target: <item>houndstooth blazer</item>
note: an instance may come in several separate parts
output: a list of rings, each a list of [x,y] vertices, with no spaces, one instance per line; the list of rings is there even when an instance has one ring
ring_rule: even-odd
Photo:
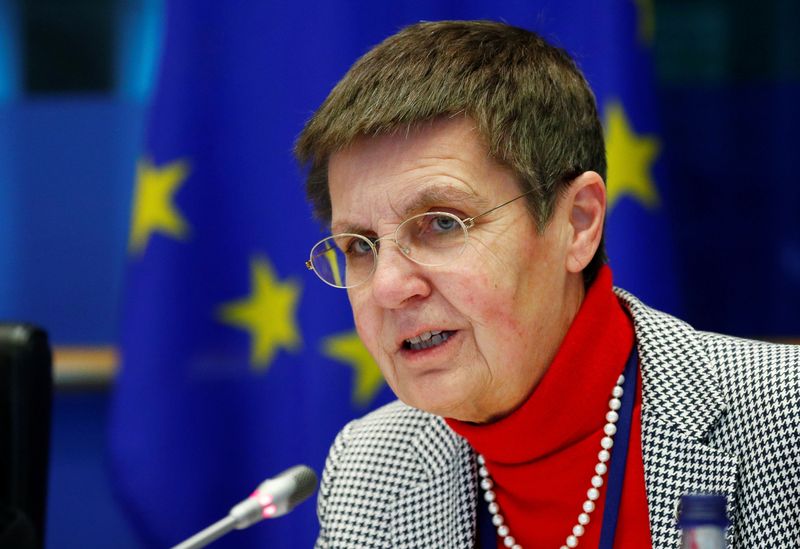
[[[800,548],[800,347],[764,343],[697,331],[680,320],[649,308],[624,290],[614,290],[633,316],[641,365],[643,392],[642,421],[642,448],[653,549],[680,547],[680,534],[674,523],[679,496],[692,492],[726,493],[732,525],[728,532],[729,545],[739,548]],[[471,548],[475,546],[477,493],[475,455],[469,445],[440,418],[395,402],[347,425],[338,435],[328,455],[318,501],[320,528],[316,549],[415,548]]]

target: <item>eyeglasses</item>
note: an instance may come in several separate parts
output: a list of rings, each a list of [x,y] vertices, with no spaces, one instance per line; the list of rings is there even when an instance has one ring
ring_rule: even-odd
[[[390,241],[396,244],[405,257],[418,264],[433,267],[445,265],[457,259],[466,247],[470,230],[474,225],[476,220],[533,192],[532,189],[512,199],[475,216],[463,219],[449,212],[433,211],[412,216],[399,224],[392,235],[372,238],[353,233],[339,233],[321,240],[312,247],[309,259],[305,264],[309,270],[313,270],[324,283],[337,288],[352,288],[369,280],[376,269],[381,241]]]

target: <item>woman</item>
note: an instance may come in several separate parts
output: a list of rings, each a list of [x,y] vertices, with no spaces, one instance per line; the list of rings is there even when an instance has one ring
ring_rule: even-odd
[[[318,503],[321,527],[318,547],[629,547],[675,547],[680,537],[673,517],[680,496],[693,491],[726,494],[732,523],[728,539],[742,546],[783,547],[794,544],[800,525],[796,495],[786,488],[800,482],[798,349],[698,333],[681,321],[650,309],[628,293],[613,288],[602,243],[606,205],[604,136],[592,93],[570,56],[528,31],[493,22],[439,22],[416,24],[387,39],[356,62],[306,126],[296,145],[300,162],[309,165],[308,194],[318,216],[331,227],[332,236],[313,246],[308,264],[327,285],[347,289],[358,333],[400,400],[344,427],[331,448]]]

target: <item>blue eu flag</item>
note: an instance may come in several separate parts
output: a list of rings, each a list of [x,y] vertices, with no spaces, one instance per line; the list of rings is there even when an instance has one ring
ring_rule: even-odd
[[[424,4],[323,2],[279,6],[261,2],[226,4],[208,0],[177,0],[167,3],[165,43],[146,138],[137,169],[120,337],[121,367],[115,392],[111,434],[111,458],[119,494],[147,546],[169,546],[222,517],[263,479],[299,462],[320,470],[335,433],[347,421],[392,398],[375,365],[355,335],[345,292],[329,289],[303,267],[310,247],[324,232],[311,219],[290,147],[306,120],[353,61],[367,49],[402,26],[422,19],[495,18],[536,30],[575,53],[596,91],[609,136],[611,215],[608,239],[617,279],[660,304],[673,298],[662,205],[664,201],[647,52],[647,34],[638,34],[637,9],[630,1],[586,3],[579,12],[574,3],[552,2],[534,8],[516,3],[466,3],[457,9],[444,0]],[[316,534],[313,503],[305,503],[291,515],[220,540],[218,546],[310,547]]]
[[[326,451],[337,430],[348,420],[391,398],[375,365],[355,335],[345,292],[331,291],[303,266],[311,245],[321,237],[321,229],[313,222],[303,194],[301,178],[290,149],[305,119],[335,76],[330,74],[314,87],[307,86],[305,70],[319,61],[320,42],[302,43],[306,39],[336,41],[328,32],[309,21],[301,37],[270,8],[254,3],[246,8],[192,0],[167,4],[165,44],[145,142],[137,167],[120,338],[121,366],[115,390],[110,438],[112,463],[119,495],[147,546],[170,546],[225,515],[230,507],[248,495],[264,479],[300,462],[321,471]],[[316,535],[313,500],[285,518],[228,536],[219,546],[309,547]],[[355,52],[344,49],[337,70],[353,59]]]

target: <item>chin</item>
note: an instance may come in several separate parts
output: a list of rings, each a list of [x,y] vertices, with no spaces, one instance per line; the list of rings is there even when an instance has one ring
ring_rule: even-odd
[[[470,419],[464,419],[463,416],[468,415],[464,411],[459,409],[458,403],[451,400],[442,399],[442,393],[431,398],[425,398],[418,394],[414,397],[409,397],[399,396],[398,398],[406,404],[412,407],[437,416],[455,419],[462,419],[465,421],[473,421]]]
[[[397,397],[403,402],[409,406],[430,413],[437,415],[440,415],[443,410],[442,403],[438,401],[427,398],[417,392],[402,392],[394,391]]]
[[[462,378],[464,372],[459,370],[443,370],[436,372],[430,372],[422,376],[413,376],[396,388],[391,387],[400,400],[412,407],[439,416],[456,419],[461,419],[467,416],[472,416],[470,406],[465,406],[476,400],[468,396],[474,393],[474,388],[469,384],[465,384]],[[472,421],[468,417],[465,421]]]

